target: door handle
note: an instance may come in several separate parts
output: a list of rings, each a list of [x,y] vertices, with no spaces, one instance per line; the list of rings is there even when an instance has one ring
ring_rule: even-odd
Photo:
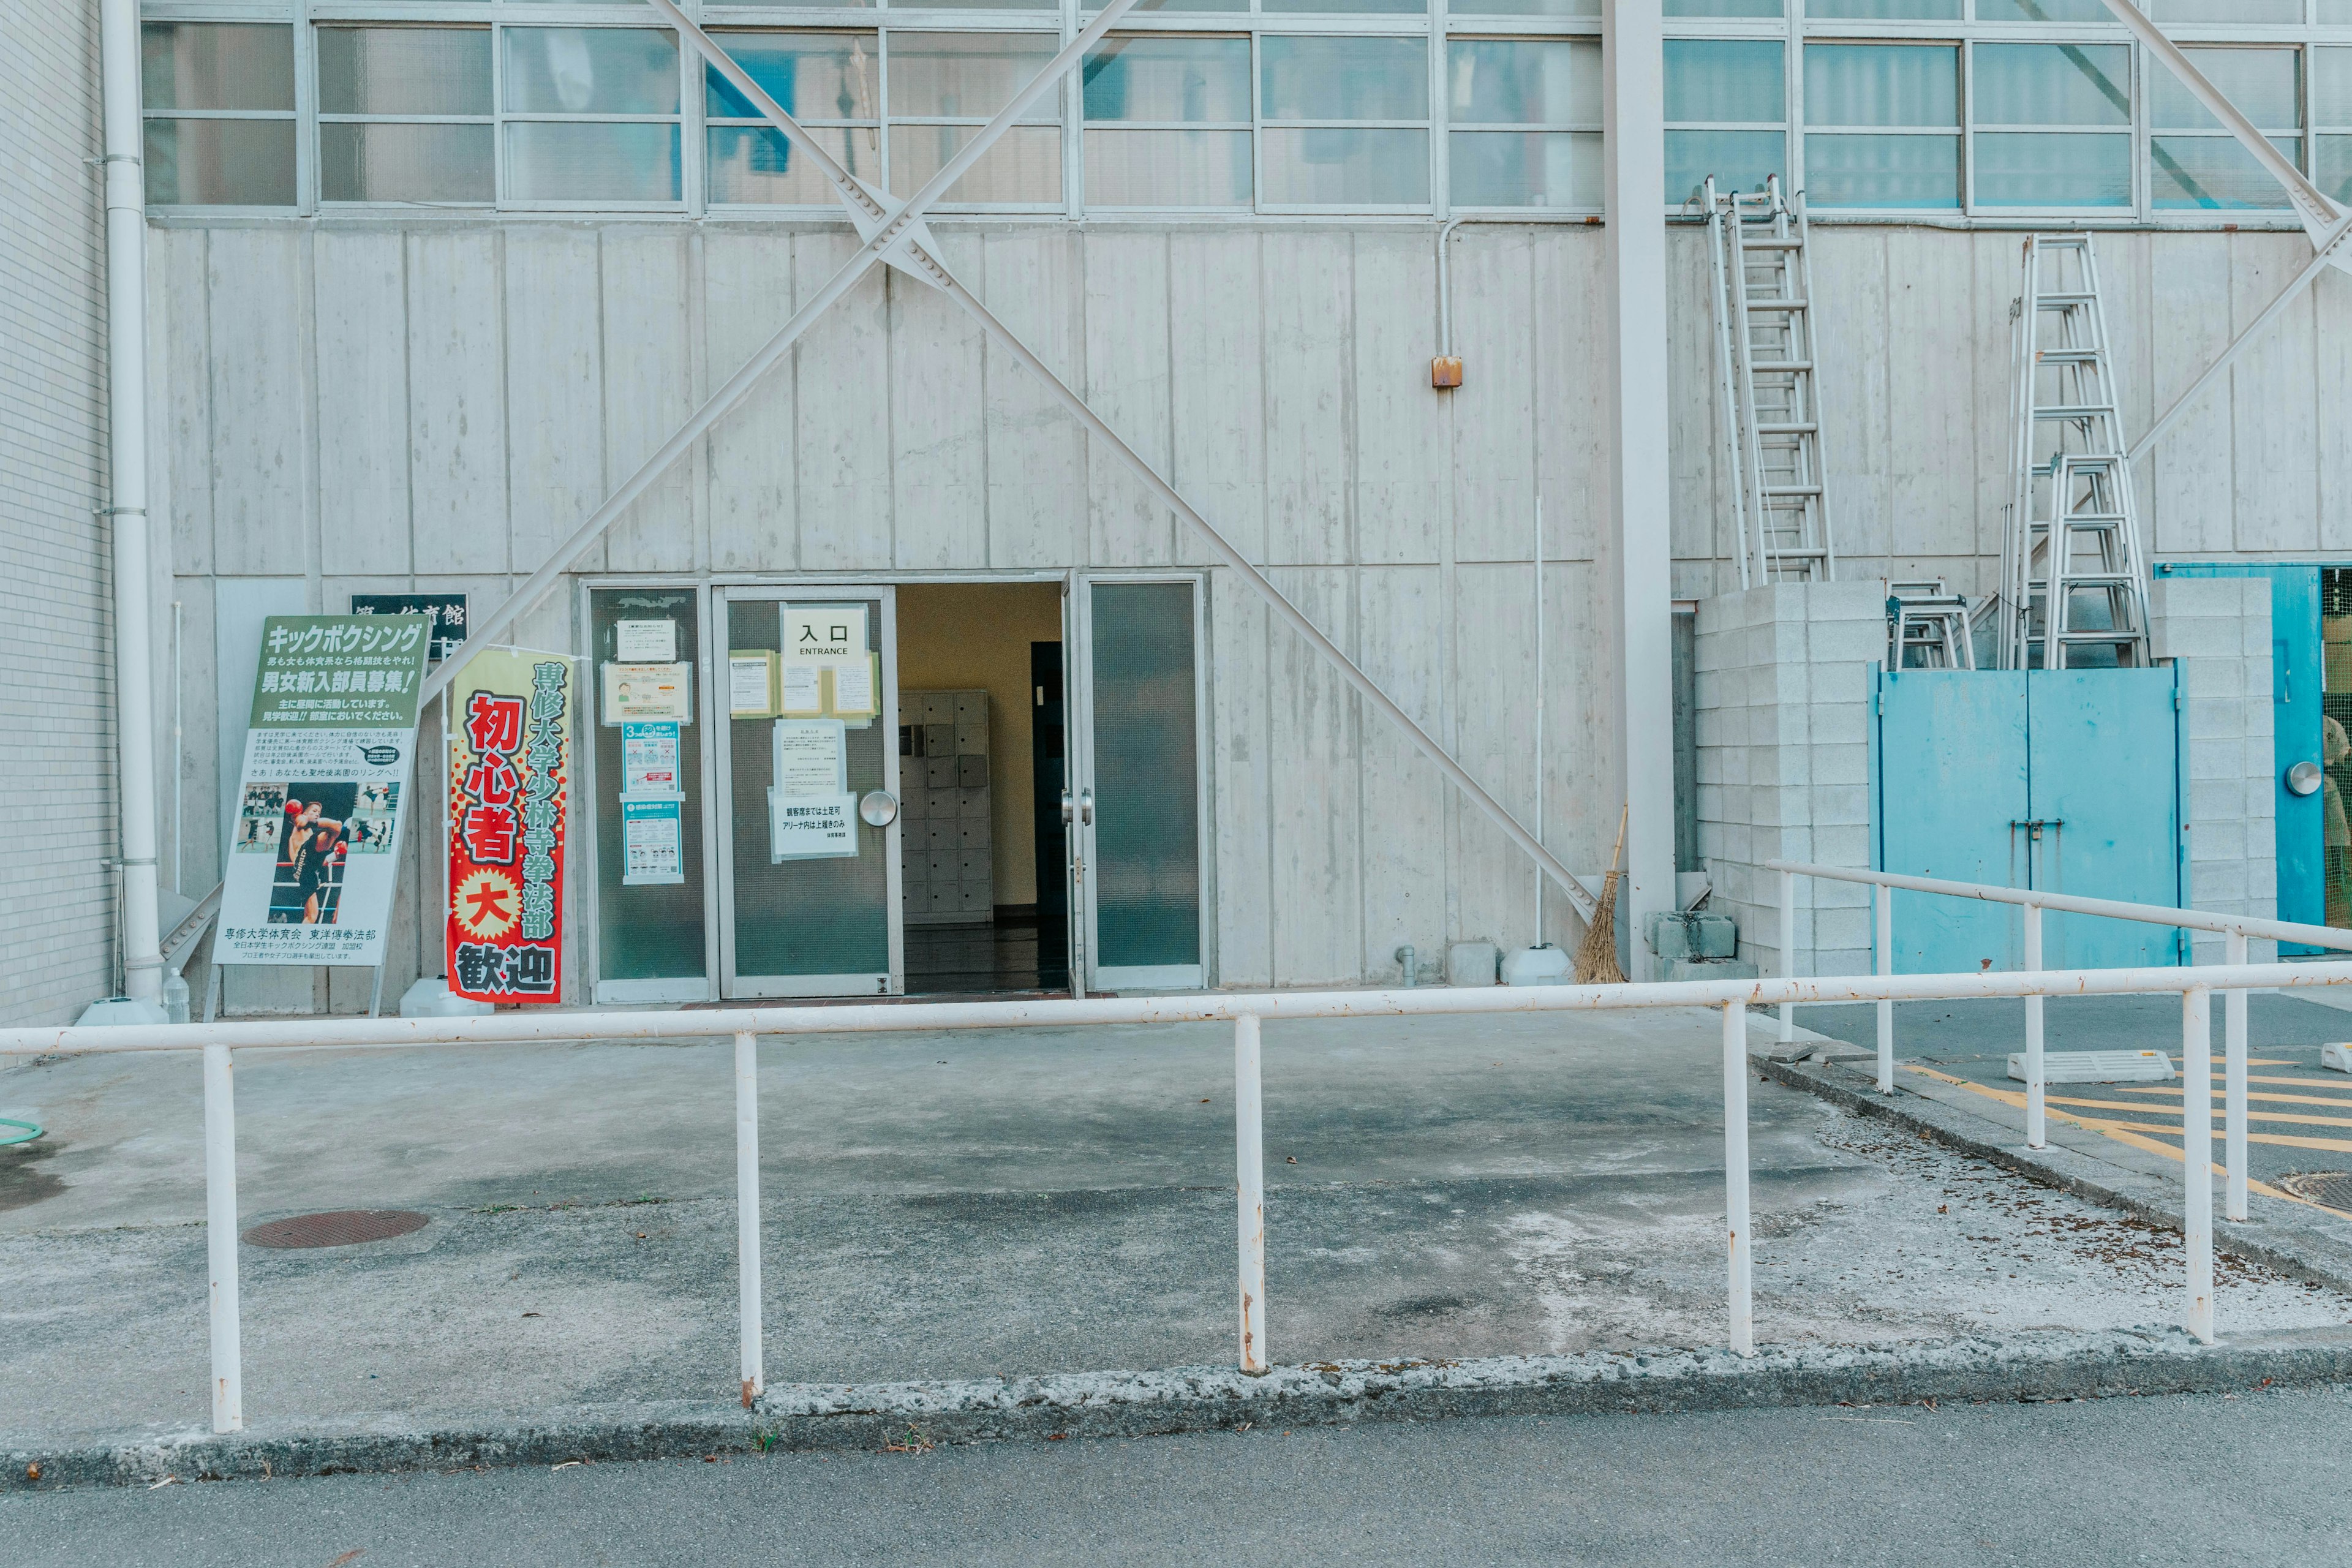
[[[1067,791],[1064,791],[1060,797],[1060,812],[1061,819],[1066,826],[1075,823],[1076,814],[1073,797]]]
[[[1081,791],[1078,806],[1079,821],[1086,826],[1092,826],[1094,822],[1094,802],[1091,789]]]

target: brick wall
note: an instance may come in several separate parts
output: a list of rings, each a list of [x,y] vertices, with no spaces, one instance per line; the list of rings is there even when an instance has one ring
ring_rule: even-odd
[[[115,986],[113,880],[101,863],[116,852],[107,533],[93,510],[105,504],[105,409],[102,221],[96,156],[100,150],[96,7],[29,0],[0,3],[0,753],[8,760],[0,785],[0,859],[11,912],[0,923],[0,1023],[65,1021]]]

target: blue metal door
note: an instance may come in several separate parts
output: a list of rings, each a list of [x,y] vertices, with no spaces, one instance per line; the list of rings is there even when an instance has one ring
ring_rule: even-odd
[[[1879,868],[1906,874],[2002,886],[2027,886],[2021,837],[2010,826],[2029,816],[2027,675],[2018,671],[1882,670],[1877,691]],[[2021,925],[2011,906],[1897,891],[1894,896],[1895,969],[1899,973],[1940,973],[2016,968],[2021,961]]]
[[[2179,710],[2174,669],[2034,670],[2026,674],[2029,811],[2018,832],[2032,888],[2116,900],[2177,907],[2182,902]],[[2045,916],[2043,963],[2049,968],[2137,967],[2176,963],[2180,958],[2178,929],[2076,915]]]
[[[1873,753],[1878,868],[1926,877],[2179,907],[2182,890],[2180,726],[2174,670],[1976,671],[1880,670]],[[1894,895],[1895,969],[1899,973],[1958,973],[2022,966],[2022,916],[2014,907],[1900,890]],[[2045,919],[2043,963],[2050,967],[2143,966],[2180,962],[2174,928],[2053,915]]]

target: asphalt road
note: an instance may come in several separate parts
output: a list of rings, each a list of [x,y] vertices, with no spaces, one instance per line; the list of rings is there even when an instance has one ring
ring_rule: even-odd
[[[1680,1416],[1481,1420],[1097,1441],[1000,1444],[874,1456],[784,1456],[405,1477],[348,1477],[0,1496],[0,1535],[9,1562],[267,1568],[793,1563],[1347,1563],[1743,1564],[2071,1565],[2343,1563],[2352,1523],[2339,1458],[2352,1394],[2341,1389],[2046,1405],[1769,1410]]]

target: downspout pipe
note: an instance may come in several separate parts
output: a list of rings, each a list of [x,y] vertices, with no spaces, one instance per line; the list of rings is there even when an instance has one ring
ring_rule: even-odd
[[[159,932],[155,756],[146,460],[147,437],[144,210],[138,0],[100,0],[106,239],[110,504],[103,509],[111,540],[122,923],[126,994],[134,1002],[153,1005],[160,1023],[163,969]]]

